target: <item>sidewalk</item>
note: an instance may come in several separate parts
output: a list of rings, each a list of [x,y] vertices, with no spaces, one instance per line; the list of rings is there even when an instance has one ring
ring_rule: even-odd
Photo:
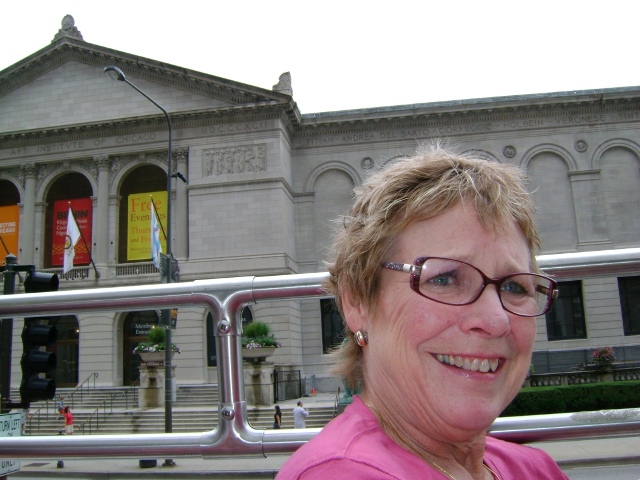
[[[10,478],[54,478],[129,479],[144,477],[169,477],[179,479],[202,478],[207,477],[240,479],[261,478],[272,478],[291,455],[283,454],[266,457],[246,457],[236,456],[227,458],[217,457],[206,459],[197,457],[183,458],[173,458],[177,466],[163,467],[164,458],[157,458],[157,467],[141,468],[138,458],[64,460],[64,468],[57,468],[56,460],[22,460],[20,472],[11,475]],[[578,466],[640,463],[640,434],[635,436],[535,443],[529,445],[548,452],[561,467],[566,468]],[[313,416],[314,407],[334,406],[335,394],[319,394],[300,399]],[[278,403],[283,411],[294,409],[299,398]]]

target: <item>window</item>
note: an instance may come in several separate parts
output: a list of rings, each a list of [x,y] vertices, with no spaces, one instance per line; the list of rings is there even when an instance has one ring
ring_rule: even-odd
[[[618,286],[622,313],[624,333],[626,335],[640,335],[640,277],[623,277],[618,279]]]
[[[344,331],[343,322],[333,299],[322,299],[320,301],[322,320],[322,331],[323,353],[330,353],[334,348],[339,346],[342,342],[344,337]]]
[[[554,304],[553,308],[546,316],[547,333],[549,341],[572,339],[586,338],[586,332],[581,281],[559,282],[559,295]]]

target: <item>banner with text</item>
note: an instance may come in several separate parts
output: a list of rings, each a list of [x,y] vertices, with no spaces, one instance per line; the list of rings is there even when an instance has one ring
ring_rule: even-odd
[[[70,205],[73,210],[76,222],[83,237],[87,244],[81,239],[77,243],[75,247],[75,256],[73,262],[74,265],[87,265],[91,262],[90,253],[87,249],[92,239],[92,214],[93,210],[91,197],[67,200],[59,200],[54,202],[53,219],[52,266],[63,266],[64,252],[66,240],[67,224],[67,219]]]
[[[4,206],[0,207],[0,236],[2,241],[0,243],[0,266],[4,265],[6,256],[10,253],[18,257],[19,215],[19,205],[13,205],[11,206]]]
[[[166,223],[167,215],[167,191],[152,192],[132,194],[128,196],[127,261],[138,260],[151,260],[151,198],[153,200],[160,224],[165,231],[167,227]],[[161,229],[160,238],[163,252],[166,252],[166,240],[164,234]]]

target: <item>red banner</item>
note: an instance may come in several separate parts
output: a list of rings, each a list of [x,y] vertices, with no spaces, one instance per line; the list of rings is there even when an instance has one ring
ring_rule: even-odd
[[[92,237],[92,202],[91,198],[80,198],[82,199],[62,200],[54,201],[53,218],[52,253],[52,266],[62,266],[65,245],[68,213],[70,204],[74,212],[75,218],[82,236],[87,243],[86,246],[82,238],[78,240],[75,249],[74,265],[88,265],[90,262],[90,255],[86,247],[90,245]]]
[[[4,265],[6,256],[10,253],[18,257],[19,219],[19,206],[17,205],[0,207],[0,237],[2,241],[0,245],[0,266]]]

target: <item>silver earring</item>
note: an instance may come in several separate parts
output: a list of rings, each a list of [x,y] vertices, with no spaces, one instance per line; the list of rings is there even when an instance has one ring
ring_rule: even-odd
[[[354,335],[355,342],[361,347],[367,346],[368,342],[368,337],[367,333],[360,330],[358,330]]]

